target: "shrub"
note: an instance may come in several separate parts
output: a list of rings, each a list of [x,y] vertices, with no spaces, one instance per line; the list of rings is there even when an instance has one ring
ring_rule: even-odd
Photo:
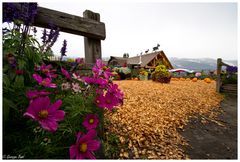
[[[152,79],[153,81],[157,81],[163,83],[169,83],[171,79],[171,75],[164,65],[158,65],[155,70],[152,74]]]

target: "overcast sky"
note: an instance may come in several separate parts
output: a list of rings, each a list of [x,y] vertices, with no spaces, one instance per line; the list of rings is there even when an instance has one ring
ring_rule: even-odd
[[[74,2],[70,3],[66,2],[38,2],[39,6],[57,10],[68,13],[81,16],[86,9],[99,13],[101,17],[101,21],[105,23],[106,29],[106,39],[102,43],[102,57],[117,56],[121,56],[125,53],[129,53],[131,57],[143,52],[148,49],[150,50],[159,43],[161,51],[162,49],[168,57],[191,58],[222,58],[226,60],[237,59],[237,3],[186,3],[140,2],[118,2],[98,3]],[[66,39],[68,43],[67,50],[68,57],[84,57],[84,48],[83,37],[64,33],[61,33],[58,41],[53,49],[55,54],[60,55],[60,51],[63,39]]]

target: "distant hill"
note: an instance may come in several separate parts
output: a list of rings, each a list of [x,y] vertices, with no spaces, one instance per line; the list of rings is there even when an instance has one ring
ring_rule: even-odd
[[[170,57],[169,59],[174,68],[184,68],[196,71],[207,70],[205,71],[212,70],[216,70],[217,64],[217,59],[205,58],[194,59],[192,58],[182,58]],[[228,64],[233,66],[237,66],[237,60],[224,60],[222,61]]]

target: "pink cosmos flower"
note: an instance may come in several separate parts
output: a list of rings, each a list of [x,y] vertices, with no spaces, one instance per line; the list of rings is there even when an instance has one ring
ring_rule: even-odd
[[[115,96],[110,93],[106,93],[105,98],[105,108],[109,109],[111,111],[114,107],[119,105],[119,99]]]
[[[47,92],[43,90],[42,91],[34,90],[30,90],[28,91],[27,91],[26,95],[28,99],[32,100],[38,98],[39,97],[43,97],[48,95],[52,93],[48,92]]]
[[[77,58],[76,57],[75,62],[79,64],[84,64],[84,59],[82,58]]]
[[[95,104],[100,108],[105,108],[105,98],[103,93],[99,95],[98,95],[95,100]]]
[[[81,89],[78,83],[72,83],[72,90],[75,92],[81,92]]]
[[[107,67],[106,64],[103,63],[101,59],[97,59],[96,62],[96,63],[92,69],[93,73],[94,73],[94,77],[96,78],[103,77],[108,80],[111,76],[113,76],[112,72],[111,72],[110,68]]]
[[[63,68],[61,68],[61,71],[64,76],[68,79],[71,80],[71,77],[68,71]]]
[[[118,98],[120,103],[123,103],[123,93],[119,88],[117,84],[110,84],[108,88],[108,93],[112,94],[113,95]]]
[[[79,81],[83,81],[80,76],[75,73],[73,73],[72,77],[73,75],[73,79],[75,79]]]
[[[57,76],[57,74],[53,74],[57,71],[55,70],[51,70],[52,66],[53,65],[47,65],[43,64],[40,66],[40,70],[48,77],[52,78],[56,78]]]
[[[62,101],[60,100],[56,101],[54,104],[50,105],[50,100],[48,96],[44,97],[40,97],[32,101],[27,109],[27,112],[24,113],[24,116],[32,118],[34,120],[38,121],[42,128],[48,130],[46,131],[54,132],[56,131],[58,127],[58,123],[56,122],[63,120],[65,115],[65,112],[61,110],[58,110],[62,104]]]
[[[64,90],[67,90],[71,88],[71,84],[67,82],[68,83],[62,83],[61,87],[63,91]]]
[[[70,159],[96,159],[93,154],[93,151],[95,151],[99,149],[100,147],[100,142],[96,140],[93,139],[97,134],[95,130],[93,129],[89,131],[88,132],[86,135],[81,136],[81,133],[79,132],[78,131],[76,143],[70,147],[69,151],[70,155]]]
[[[88,84],[94,84],[95,83],[95,79],[91,77],[83,77],[83,80]]]
[[[88,84],[97,84],[97,85],[101,87],[99,88],[105,88],[108,83],[108,81],[102,78],[96,78],[88,77],[84,77],[83,80]]]
[[[108,91],[105,95],[105,96],[102,94],[98,95],[95,100],[96,105],[100,108],[106,108],[110,110],[111,111],[114,107],[119,105],[120,102],[118,98],[110,93]]]
[[[96,80],[95,78],[95,84],[97,84],[101,87],[99,88],[105,88],[107,86],[108,82],[106,79],[101,78],[97,78]]]
[[[45,78],[43,79],[40,75],[36,74],[33,74],[33,78],[40,84],[38,85],[46,86],[44,87],[56,88],[57,87],[56,84],[50,82],[53,81],[49,78]]]
[[[94,129],[96,128],[99,122],[98,116],[95,114],[88,114],[82,124],[83,124],[83,125],[87,130]]]

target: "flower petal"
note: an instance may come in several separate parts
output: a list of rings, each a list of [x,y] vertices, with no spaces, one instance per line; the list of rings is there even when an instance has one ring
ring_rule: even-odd
[[[32,101],[27,109],[28,114],[24,114],[30,117],[29,114],[30,114],[36,118],[37,118],[39,112],[44,109],[47,109],[50,103],[50,101],[49,97],[45,96],[47,97],[40,97]]]
[[[84,158],[83,154],[79,153],[78,153],[76,157],[76,159],[84,159]]]
[[[45,120],[39,121],[40,125],[41,123],[42,128],[43,128],[51,132],[55,132],[56,131],[58,127],[58,123],[54,120],[51,120],[47,119]]]
[[[36,118],[35,114],[28,112],[26,112],[26,114],[25,112],[23,116],[32,118],[32,119],[36,120]]]
[[[64,120],[65,112],[61,110],[59,110],[54,113],[54,117],[56,121],[60,121]]]
[[[76,156],[77,152],[76,145],[72,145],[69,149],[70,157],[70,159],[74,159]]]
[[[58,100],[50,106],[48,110],[49,110],[50,113],[57,111],[61,106],[62,104],[62,100]]]
[[[81,143],[86,142],[94,138],[97,134],[97,132],[93,129],[91,130],[89,130],[87,134],[83,136],[82,137],[79,141]]]
[[[99,149],[100,147],[100,141],[94,140],[89,141],[87,142],[87,146],[88,150],[93,151],[95,151]]]
[[[93,152],[87,151],[85,154],[86,157],[90,159],[96,159],[96,157],[91,153]]]
[[[35,80],[39,83],[43,82],[42,81],[42,77],[37,74],[34,74],[32,75]]]

